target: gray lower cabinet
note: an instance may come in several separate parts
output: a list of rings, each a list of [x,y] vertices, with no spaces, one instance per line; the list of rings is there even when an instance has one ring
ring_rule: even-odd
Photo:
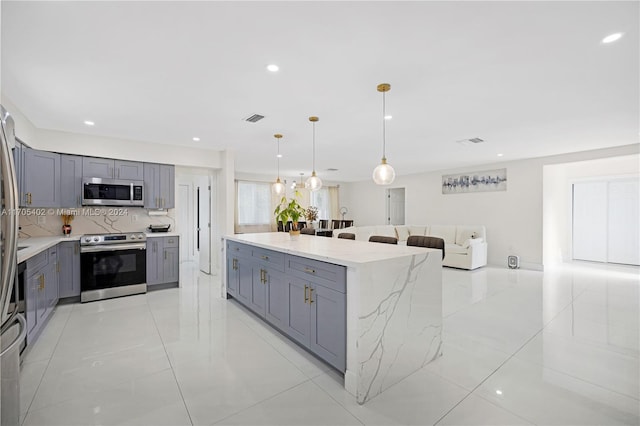
[[[58,303],[59,297],[59,274],[60,268],[57,251],[58,246],[57,245],[48,249],[48,264],[45,275],[45,279],[46,315],[48,316]]]
[[[59,271],[59,298],[75,297],[80,296],[80,266],[79,241],[69,241],[58,244],[58,261],[60,266]]]
[[[60,179],[60,154],[26,148],[24,152],[24,188],[23,199],[20,204],[29,207],[59,207],[61,202]]]
[[[61,166],[60,175],[60,183],[61,197],[60,206],[66,208],[74,208],[81,207],[82,199],[82,167],[83,157],[75,155],[61,154],[60,157]]]
[[[177,283],[179,279],[179,237],[173,236],[171,237],[151,237],[147,239],[147,246],[146,253],[147,285],[151,286],[160,284]]]
[[[346,370],[346,269],[342,266],[303,258],[234,242],[227,242],[227,293],[316,355],[342,372]]]
[[[27,260],[25,288],[25,307],[27,326],[27,344],[32,344],[48,319],[58,301],[58,272],[57,251],[57,247],[52,247]]]

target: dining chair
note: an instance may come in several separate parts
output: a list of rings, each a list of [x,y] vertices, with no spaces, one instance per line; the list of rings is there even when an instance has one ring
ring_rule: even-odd
[[[305,228],[307,227],[303,228],[300,231],[301,234],[314,235],[315,237],[316,231],[316,230],[312,228]]]
[[[341,227],[341,220],[335,220],[335,219],[331,221],[331,229],[340,229]]]
[[[345,228],[353,226],[354,222],[354,220],[342,220],[341,222],[342,228]]]
[[[397,245],[398,241],[398,239],[394,237],[384,236],[378,236],[374,235],[369,238],[369,242],[384,243],[389,244],[393,244]]]
[[[326,219],[320,219],[319,222],[319,228],[322,229],[327,229],[328,227],[328,220]]]
[[[355,240],[355,234],[353,233],[340,233],[338,236],[338,238],[342,239],[346,239]]]
[[[442,250],[442,260],[445,256],[445,243],[444,239],[436,237],[428,236],[421,236],[415,235],[413,236],[409,236],[407,240],[407,246],[414,246],[438,249]]]

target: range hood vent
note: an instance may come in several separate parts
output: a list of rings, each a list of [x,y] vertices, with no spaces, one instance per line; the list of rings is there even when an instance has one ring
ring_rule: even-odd
[[[252,115],[244,119],[244,121],[255,123],[265,118],[263,115],[255,114]]]

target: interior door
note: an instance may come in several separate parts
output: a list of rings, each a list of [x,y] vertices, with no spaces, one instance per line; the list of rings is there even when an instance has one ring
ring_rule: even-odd
[[[211,270],[211,216],[210,212],[211,194],[211,188],[208,176],[204,176],[199,179],[196,191],[197,199],[196,237],[197,241],[196,245],[199,252],[199,267],[201,271],[210,274]]]
[[[637,179],[630,180],[617,180],[609,182],[608,191],[608,262],[635,265],[640,265],[640,227],[639,196],[640,186]]]
[[[392,188],[387,190],[387,224],[396,225],[405,225],[405,188]]]

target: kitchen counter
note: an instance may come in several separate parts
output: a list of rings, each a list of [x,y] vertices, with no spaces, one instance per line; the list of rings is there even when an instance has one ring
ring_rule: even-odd
[[[441,354],[442,330],[442,259],[440,250],[304,235],[292,240],[288,233],[241,234],[224,237],[226,240],[284,253],[289,255],[346,266],[346,354],[345,389],[356,397],[357,403],[362,404],[414,373]],[[222,265],[228,265],[225,241]],[[289,257],[285,257],[285,276],[289,267]],[[222,280],[227,283],[227,270]],[[223,296],[227,297],[225,285]]]
[[[18,242],[17,262],[19,263],[23,262],[45,250],[56,245],[61,242],[72,241],[79,241],[82,235],[69,235],[71,236],[45,237],[35,237],[23,239],[19,239]]]
[[[145,232],[146,238],[163,237],[178,237],[180,233],[174,232]]]

